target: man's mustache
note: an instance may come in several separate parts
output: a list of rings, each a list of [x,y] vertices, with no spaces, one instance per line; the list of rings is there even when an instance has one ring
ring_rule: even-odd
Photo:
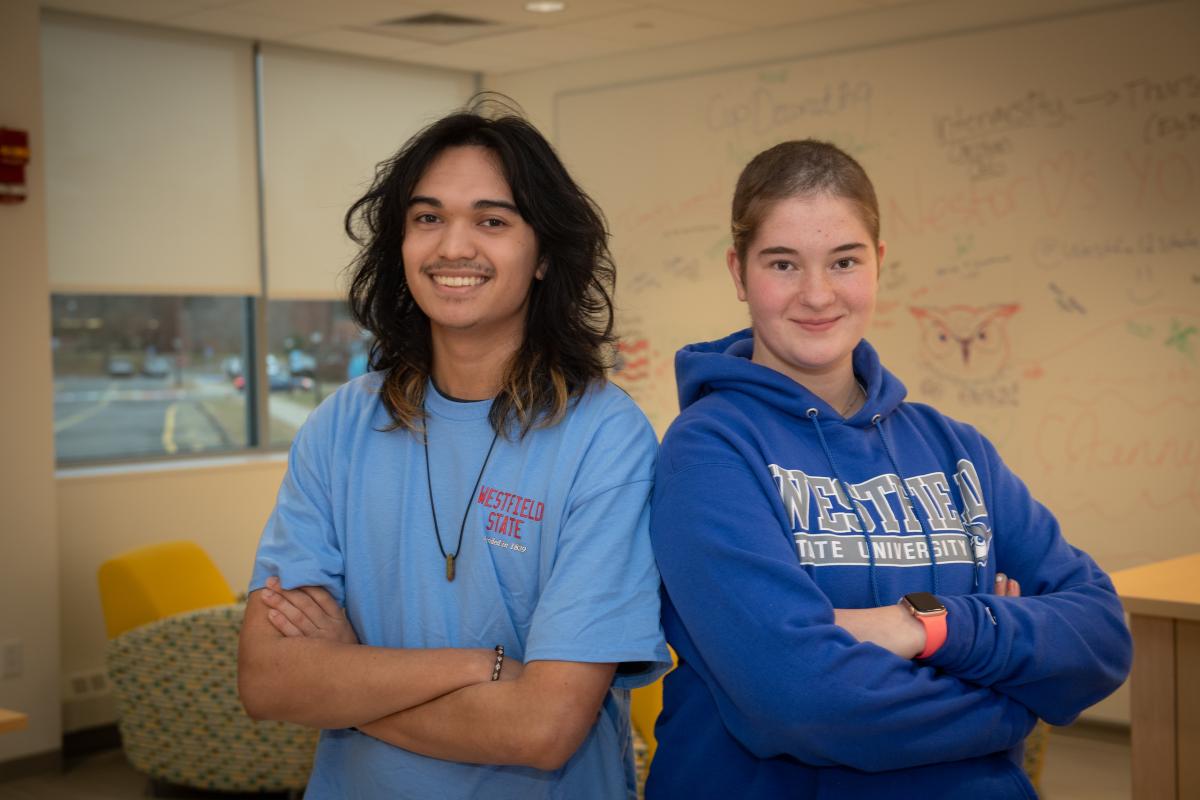
[[[487,265],[467,260],[456,260],[452,261],[438,260],[421,265],[421,274],[428,274],[440,271],[460,271],[470,272],[489,278],[494,276],[494,269]]]

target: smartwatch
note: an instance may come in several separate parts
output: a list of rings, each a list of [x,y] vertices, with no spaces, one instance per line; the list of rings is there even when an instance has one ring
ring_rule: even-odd
[[[947,636],[947,609],[935,595],[925,592],[916,592],[904,595],[900,602],[925,628],[926,642],[924,649],[915,657],[922,660],[931,656],[945,643]]]

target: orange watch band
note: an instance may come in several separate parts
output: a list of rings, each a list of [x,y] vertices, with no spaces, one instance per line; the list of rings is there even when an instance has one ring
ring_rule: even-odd
[[[925,659],[933,655],[945,642],[947,638],[947,617],[946,612],[934,615],[915,615],[925,628],[926,634],[926,644],[924,649],[916,658]]]
[[[904,595],[901,599],[901,603],[924,627],[926,635],[925,647],[915,658],[922,659],[930,657],[944,644],[947,638],[947,608],[935,595],[923,592],[915,592]]]

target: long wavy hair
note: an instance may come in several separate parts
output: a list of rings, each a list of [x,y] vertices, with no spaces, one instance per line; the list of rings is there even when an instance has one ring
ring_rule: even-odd
[[[523,341],[508,363],[489,415],[492,428],[506,436],[520,438],[536,427],[548,427],[560,421],[571,403],[604,378],[612,357],[614,267],[608,247],[608,230],[599,208],[572,179],[546,138],[508,105],[485,96],[463,110],[436,121],[411,138],[394,157],[378,165],[373,185],[347,212],[344,228],[361,249],[351,265],[350,307],[356,322],[375,337],[370,353],[371,368],[384,372],[381,397],[396,429],[423,431],[425,390],[433,366],[430,320],[413,299],[406,278],[402,253],[407,209],[417,182],[432,163],[447,147],[474,146],[486,147],[498,159],[520,214],[536,233],[539,263],[546,265],[544,278],[532,282]]]

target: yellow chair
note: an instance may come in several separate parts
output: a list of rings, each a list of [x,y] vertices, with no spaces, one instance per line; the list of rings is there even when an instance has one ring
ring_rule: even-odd
[[[175,796],[177,786],[220,792],[302,792],[307,782],[319,731],[281,722],[255,722],[246,715],[237,693],[237,643],[245,609],[206,552],[193,542],[179,541],[148,546],[124,553],[100,565],[98,580],[108,636],[106,662],[118,707],[122,747],[132,767],[151,778],[153,788]]]
[[[188,796],[175,789],[180,786],[217,792],[302,792],[308,779],[320,731],[287,723],[251,720],[245,713],[237,693],[237,643],[245,607],[243,602],[198,609],[173,615],[122,633],[108,642],[107,667],[119,711],[119,726],[123,750],[131,766],[151,779],[155,791],[166,796]]]
[[[656,721],[663,707],[663,675],[652,684],[631,691],[630,715],[633,731],[636,776],[637,780],[637,796],[640,800],[644,795],[644,786],[657,745],[654,729]],[[673,667],[677,662],[677,657],[673,649],[669,648]]]
[[[1023,759],[1025,771],[1034,787],[1035,791],[1040,791],[1040,779],[1044,766],[1050,727],[1044,720],[1038,720],[1037,724],[1026,739]]]
[[[192,541],[174,541],[142,547],[117,556],[103,563],[98,570],[99,589],[108,638],[112,639],[133,628],[183,612],[212,606],[233,604],[236,600],[234,592],[205,551]]]
[[[657,746],[654,730],[656,720],[662,709],[663,701],[662,676],[656,682],[631,691],[631,719],[633,727],[646,746],[646,769],[653,758]]]

